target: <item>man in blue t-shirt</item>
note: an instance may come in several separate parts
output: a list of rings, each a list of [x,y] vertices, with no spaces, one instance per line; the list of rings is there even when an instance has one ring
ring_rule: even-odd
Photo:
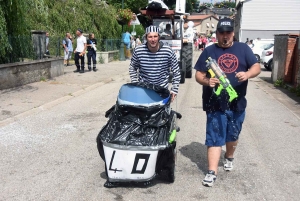
[[[70,66],[69,61],[71,58],[73,50],[72,42],[72,38],[70,33],[68,32],[67,32],[65,37],[62,42],[64,50],[64,66]]]
[[[220,158],[222,146],[226,145],[226,152],[224,158],[224,170],[229,171],[233,170],[233,155],[238,142],[238,138],[242,128],[242,124],[245,117],[245,110],[247,103],[245,96],[247,91],[248,79],[256,77],[260,72],[260,67],[252,51],[247,44],[232,41],[234,37],[233,26],[233,21],[227,17],[219,21],[217,27],[217,35],[218,43],[210,46],[205,49],[200,56],[195,66],[196,72],[196,81],[202,85],[203,85],[203,93],[202,97],[203,101],[203,110],[206,111],[207,116],[206,133],[206,139],[205,143],[208,148],[208,172],[202,182],[203,186],[213,186],[217,175],[218,165]],[[211,78],[208,72],[208,68],[206,65],[206,60],[210,57],[215,60],[226,75],[232,86],[239,96],[231,102],[229,100],[229,96],[224,89],[218,97],[213,90],[221,82],[216,78]]]
[[[127,30],[125,34],[124,32],[122,36],[125,47],[126,45],[126,50],[125,55],[126,59],[130,59],[130,49],[131,39],[132,37],[128,31]]]

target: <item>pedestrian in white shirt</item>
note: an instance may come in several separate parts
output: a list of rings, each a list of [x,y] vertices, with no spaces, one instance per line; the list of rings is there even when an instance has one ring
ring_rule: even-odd
[[[77,46],[74,52],[75,54],[75,64],[77,68],[74,72],[77,73],[77,72],[82,73],[84,73],[84,57],[87,46],[87,42],[86,37],[83,36],[83,31],[80,29],[79,28],[76,32],[77,38]],[[79,63],[79,58],[81,61],[81,66]]]

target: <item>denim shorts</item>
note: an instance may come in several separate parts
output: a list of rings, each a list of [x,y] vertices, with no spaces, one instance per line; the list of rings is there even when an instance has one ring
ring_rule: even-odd
[[[124,45],[125,45],[127,50],[130,49],[130,42],[128,43],[124,43]]]
[[[228,111],[223,112],[219,111],[209,112],[207,112],[206,136],[205,146],[221,146],[225,145],[226,142],[233,142],[238,140],[242,127],[245,117],[245,111],[236,112],[227,110]]]

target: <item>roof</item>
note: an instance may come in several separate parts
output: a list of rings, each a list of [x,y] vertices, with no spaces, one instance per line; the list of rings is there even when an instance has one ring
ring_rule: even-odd
[[[218,15],[221,15],[230,16],[232,12],[229,8],[215,8],[209,9],[211,8],[208,8],[201,10],[201,13],[207,13],[206,10],[214,13]]]
[[[295,37],[299,37],[300,35],[300,34],[294,33],[288,33],[286,34],[274,34],[274,36],[284,36]]]
[[[196,15],[189,15],[187,18],[187,20],[191,21],[194,20],[203,20],[210,17],[213,17],[218,20],[214,15],[207,15],[200,14]]]
[[[165,15],[175,15],[175,11],[173,10],[140,10],[141,14],[144,15],[160,16]]]
[[[212,10],[215,14],[220,15],[228,15],[228,16],[232,14],[230,13],[232,13],[230,9],[226,8],[212,8]]]

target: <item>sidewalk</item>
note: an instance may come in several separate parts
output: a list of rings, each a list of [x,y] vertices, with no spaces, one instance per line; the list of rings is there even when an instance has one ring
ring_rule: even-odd
[[[4,90],[0,90],[0,124],[5,120],[13,121],[13,117],[17,115],[19,116],[27,112],[36,109],[42,109],[46,107],[44,106],[54,105],[72,98],[114,80],[122,78],[129,82],[129,75],[128,70],[130,62],[129,60],[125,61],[118,61],[105,64],[97,64],[98,72],[88,71],[82,74],[72,72],[76,69],[75,65],[65,67],[65,72],[62,76],[49,80],[33,83],[18,87]],[[43,108],[39,108],[42,104]]]

